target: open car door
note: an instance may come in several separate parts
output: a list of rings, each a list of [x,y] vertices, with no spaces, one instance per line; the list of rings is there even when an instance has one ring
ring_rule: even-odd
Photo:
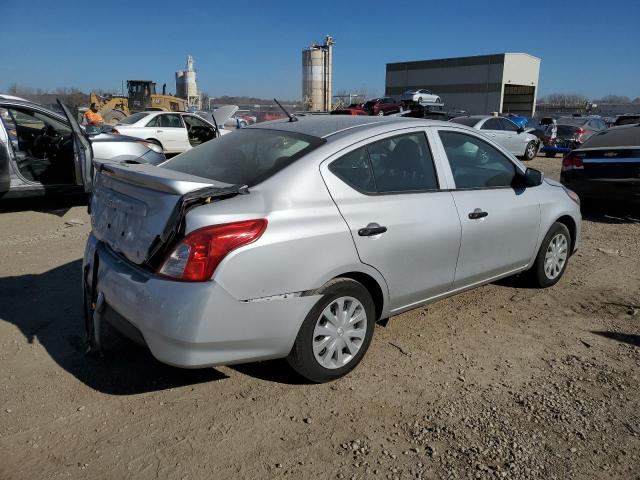
[[[2,138],[0,136],[0,196],[10,190],[10,182],[9,165],[10,157],[8,149],[10,146],[4,143]],[[0,124],[0,130],[2,127]]]
[[[84,134],[79,124],[72,114],[68,107],[58,100],[57,103],[63,111],[69,123],[73,133],[74,141],[74,152],[75,172],[76,184],[84,186],[85,193],[92,190],[93,169],[93,153],[91,144]]]

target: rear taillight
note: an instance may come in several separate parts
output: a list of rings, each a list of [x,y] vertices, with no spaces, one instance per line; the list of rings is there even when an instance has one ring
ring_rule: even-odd
[[[234,250],[257,240],[265,231],[267,224],[267,219],[255,219],[205,227],[192,232],[176,246],[157,272],[162,276],[181,281],[204,281],[209,280],[217,267],[227,254]]]
[[[586,130],[580,127],[578,127],[575,132],[575,137],[576,139],[580,139],[582,135],[584,135],[586,132]]]
[[[580,169],[584,169],[583,160],[577,156],[573,153],[569,153],[563,158],[562,163],[561,171],[565,172],[566,171]]]

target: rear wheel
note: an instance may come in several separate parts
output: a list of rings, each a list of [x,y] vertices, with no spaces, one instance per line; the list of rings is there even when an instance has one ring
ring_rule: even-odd
[[[163,146],[159,140],[152,138],[147,138],[146,141],[157,145],[164,150]]]
[[[422,97],[418,97],[418,103],[421,103],[422,101]]]
[[[525,148],[524,157],[525,160],[531,160],[536,156],[537,152],[537,143],[534,141],[530,141],[526,146]]]
[[[382,110],[380,110],[377,115],[380,116],[384,116],[384,111]]]
[[[567,227],[563,223],[556,222],[552,226],[543,240],[534,264],[528,273],[529,278],[534,286],[542,288],[550,287],[558,282],[564,273],[569,259],[571,242],[571,236]]]
[[[307,379],[317,383],[327,382],[344,376],[356,367],[369,347],[375,326],[375,308],[370,294],[361,283],[346,278],[338,278],[328,283],[321,291],[322,297],[309,312],[302,325],[287,360],[294,370]]]

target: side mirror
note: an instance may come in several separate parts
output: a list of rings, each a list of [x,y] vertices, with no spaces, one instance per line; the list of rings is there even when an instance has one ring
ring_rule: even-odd
[[[87,125],[84,127],[85,133],[89,136],[93,136],[98,135],[102,133],[102,129],[100,126],[92,125]]]
[[[522,126],[518,127],[517,132],[519,134],[523,133],[524,131],[524,127],[520,127]]]
[[[524,174],[523,178],[524,182],[524,186],[528,187],[532,187],[541,185],[543,181],[544,177],[543,173],[537,169],[531,168],[527,168]]]

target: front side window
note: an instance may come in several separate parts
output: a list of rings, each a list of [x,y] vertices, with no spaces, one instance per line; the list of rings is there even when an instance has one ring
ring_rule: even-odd
[[[395,193],[434,190],[439,188],[433,159],[424,132],[418,132],[396,136],[379,141],[353,151],[331,163],[329,169],[346,183],[363,193]]]
[[[518,127],[510,120],[503,118],[500,121],[502,125],[502,129],[508,131],[512,131],[514,132],[518,130]]]
[[[457,189],[468,189],[506,187],[511,186],[516,176],[516,167],[509,159],[488,143],[476,137],[463,133],[440,130],[439,134],[451,168]]]

